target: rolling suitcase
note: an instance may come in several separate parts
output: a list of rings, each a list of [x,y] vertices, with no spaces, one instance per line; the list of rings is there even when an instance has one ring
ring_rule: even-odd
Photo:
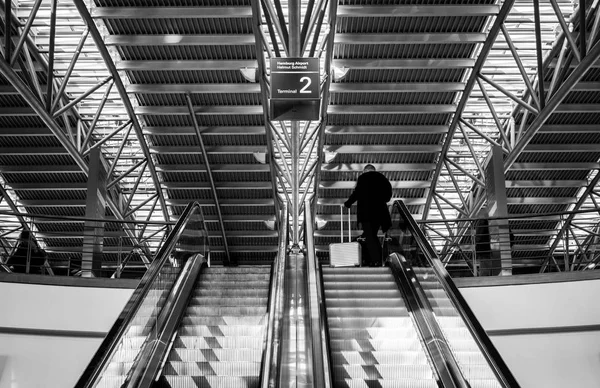
[[[343,205],[340,208],[341,217],[340,222],[340,236],[341,242],[330,244],[329,247],[330,264],[332,267],[353,266],[361,266],[362,256],[360,242],[351,242],[351,228],[350,209],[348,209],[348,242],[344,243],[343,220]]]

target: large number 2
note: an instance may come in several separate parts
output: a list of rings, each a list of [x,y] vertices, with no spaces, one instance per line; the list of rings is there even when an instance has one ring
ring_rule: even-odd
[[[311,93],[311,91],[309,90],[307,90],[311,84],[311,80],[310,78],[305,76],[300,78],[300,82],[302,83],[306,81],[306,85],[300,90],[300,93]]]

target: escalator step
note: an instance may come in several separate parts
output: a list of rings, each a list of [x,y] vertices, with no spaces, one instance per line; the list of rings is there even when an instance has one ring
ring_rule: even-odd
[[[244,361],[224,362],[220,361],[208,362],[192,362],[170,361],[165,364],[163,372],[164,376],[171,375],[179,375],[196,376],[200,375],[207,376],[220,376],[239,377],[255,375],[259,375],[260,371],[260,362],[250,362]]]
[[[331,290],[347,290],[351,291],[372,290],[391,290],[398,291],[396,284],[391,282],[369,282],[365,283],[357,282],[344,282],[333,281],[324,283],[324,288],[326,291]]]
[[[334,317],[328,312],[328,325],[330,329],[340,328],[341,329],[365,328],[374,327],[397,327],[410,328],[414,331],[413,323],[411,319],[408,315],[400,317],[375,317],[371,316],[365,317]]]
[[[351,290],[339,290],[325,289],[325,296],[327,301],[338,298],[368,298],[373,299],[390,298],[401,299],[401,295],[399,291],[394,289],[378,290],[359,290],[355,289]]]
[[[203,273],[226,274],[236,274],[242,276],[252,273],[271,273],[271,265],[255,265],[257,266],[252,265],[252,266],[226,267],[216,266],[218,267],[211,267],[204,269]]]
[[[372,365],[378,364],[395,365],[428,365],[427,357],[423,351],[410,351],[402,350],[401,352],[397,351],[370,351],[366,352],[352,351],[340,351],[332,352],[332,364],[338,364]]]
[[[327,300],[327,308],[369,308],[374,305],[377,308],[392,308],[396,307],[401,308],[406,308],[405,304],[402,299],[396,298],[398,299],[389,298],[385,299],[381,298],[377,299],[371,298],[372,299],[358,298],[336,298]]]
[[[350,365],[334,366],[333,371],[336,380],[347,379],[377,380],[382,379],[386,380],[403,379],[413,379],[417,380],[434,379],[431,367],[427,364],[423,365]]]
[[[266,315],[233,316],[191,316],[187,315],[182,318],[181,324],[186,325],[204,325],[208,326],[225,325],[258,325],[266,323]]]
[[[199,277],[197,284],[201,284],[207,281],[234,281],[241,280],[245,282],[248,281],[252,281],[269,282],[270,277],[270,273],[243,273],[243,279],[240,279],[240,274],[226,273],[202,273]]]
[[[264,327],[259,325],[215,325],[211,326],[205,325],[201,326],[197,325],[183,325],[178,329],[178,333],[183,336],[215,337],[222,336],[250,336],[252,337],[257,336],[262,338]]]
[[[189,305],[192,306],[240,306],[266,306],[268,299],[267,297],[263,298],[253,297],[229,297],[225,298],[221,297],[214,297],[204,296],[202,297],[195,297],[190,300]]]
[[[390,272],[389,268],[385,267],[349,267],[345,268],[331,267],[323,266],[322,271],[323,275],[327,275],[335,273],[336,274],[348,274],[357,275],[364,274],[368,275],[381,273],[385,274],[389,274]]]
[[[407,339],[417,338],[417,335],[414,329],[406,327],[407,328],[375,328],[353,329],[331,329],[330,327],[329,335],[331,339],[357,339],[361,340],[366,339],[386,339],[390,338]]]
[[[165,377],[169,384],[173,388],[213,388],[217,387],[238,388],[259,388],[259,376],[230,377],[228,376],[177,376],[167,375]]]
[[[192,306],[188,306],[186,310],[186,315],[197,316],[245,316],[249,315],[260,316],[264,315],[267,311],[267,305],[262,306]]]
[[[231,280],[229,281],[208,280],[206,281],[202,281],[198,286],[199,289],[261,289],[268,288],[268,282],[260,281]]]
[[[194,297],[221,297],[225,298],[232,297],[249,297],[268,298],[268,293],[269,291],[267,287],[263,288],[253,289],[215,289],[199,288],[194,291]]]
[[[193,349],[175,348],[173,352],[170,353],[168,360],[171,361],[198,362],[225,361],[233,362],[244,361],[249,361],[260,362],[262,357],[262,349],[221,349],[217,348],[211,349]]]
[[[201,349],[214,348],[228,348],[232,349],[237,348],[258,349],[262,349],[263,345],[263,339],[259,337],[208,337],[182,336],[178,335],[175,340],[173,347],[176,348]]]
[[[388,272],[387,273],[373,274],[336,274],[323,274],[323,278],[324,282],[358,282],[361,284],[373,282],[394,282],[394,278],[392,273]]]
[[[387,317],[405,317],[409,316],[406,307],[371,307],[367,308],[355,307],[350,307],[346,308],[327,308],[328,317],[350,318]]]
[[[421,342],[416,338],[412,339],[395,339],[377,340],[358,340],[354,339],[348,340],[342,340],[334,339],[330,340],[330,349],[333,351],[357,351],[361,352],[376,351],[396,351],[399,349],[411,351],[415,351],[422,350]]]
[[[334,384],[336,388],[371,388],[375,387],[380,388],[439,388],[436,381],[432,379],[423,380],[409,379],[385,380],[381,379],[367,380],[363,380],[359,379],[355,380],[349,379],[344,379],[342,380],[336,380]]]

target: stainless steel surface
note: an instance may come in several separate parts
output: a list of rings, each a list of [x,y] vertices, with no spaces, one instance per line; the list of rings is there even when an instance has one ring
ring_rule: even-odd
[[[299,253],[291,253],[287,262],[285,276],[286,293],[287,297],[284,304],[284,330],[282,343],[281,372],[278,387],[313,387],[312,354],[311,354],[309,325],[310,319],[308,315],[306,282],[307,270],[305,256]]]
[[[267,333],[263,347],[264,352],[261,375],[262,376],[261,387],[268,388],[277,387],[277,377],[280,371],[280,367],[279,358],[281,354],[284,312],[284,306],[286,294],[285,283],[285,269],[288,261],[287,253],[289,222],[288,205],[284,202],[281,212],[279,234],[279,248],[277,256],[273,264],[273,276],[269,293],[269,304],[268,308],[269,316],[269,320],[267,328]]]

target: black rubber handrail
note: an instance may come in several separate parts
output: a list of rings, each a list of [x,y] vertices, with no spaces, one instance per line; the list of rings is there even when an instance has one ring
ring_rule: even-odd
[[[493,344],[466,301],[458,289],[441,261],[412,216],[403,201],[398,200],[393,203],[392,213],[397,212],[402,217],[405,226],[414,237],[416,242],[423,253],[426,260],[433,270],[437,279],[449,298],[462,319],[496,377],[503,388],[519,388],[520,386],[510,370]]]
[[[396,282],[405,302],[407,308],[412,314],[413,319],[423,344],[438,378],[438,386],[445,388],[471,388],[462,373],[447,341],[433,313],[433,309],[418,280],[413,270],[403,257],[397,253],[392,253],[387,259]]]
[[[281,347],[283,331],[283,315],[285,291],[285,271],[287,256],[289,217],[287,203],[284,203],[281,209],[278,244],[278,252],[273,265],[272,275],[268,301],[268,321],[267,330],[263,345],[263,354],[261,362],[261,373],[259,379],[262,388],[276,387],[280,371]]]
[[[156,255],[154,260],[140,281],[139,285],[135,290],[122,311],[77,382],[74,388],[89,388],[94,387],[108,363],[111,359],[136,314],[159,275],[189,221],[192,215],[198,211],[201,216],[204,223],[204,219],[200,206],[196,201],[188,205],[176,223],[173,229]],[[208,239],[206,239],[206,244],[208,244]]]

